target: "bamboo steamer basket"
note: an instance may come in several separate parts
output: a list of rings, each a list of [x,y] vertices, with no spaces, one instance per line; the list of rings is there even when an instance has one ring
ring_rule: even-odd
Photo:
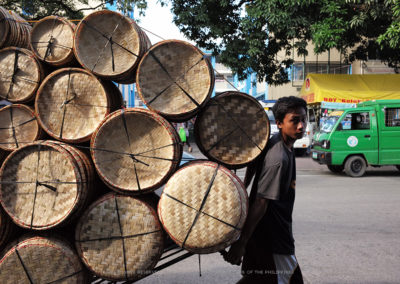
[[[121,107],[122,103],[122,96],[117,88],[112,88],[110,82],[103,82],[86,70],[77,68],[64,68],[56,71],[47,76],[39,88],[35,102],[35,109],[38,116],[39,123],[46,133],[55,139],[70,143],[77,143],[89,141],[94,131],[105,117],[111,112]]]
[[[149,47],[149,42],[147,37],[139,27],[133,20],[118,13],[107,10],[95,12],[85,17],[78,25],[75,33],[74,46],[74,52],[77,59],[84,68],[105,79],[125,84],[134,83],[137,65],[140,59]]]
[[[21,227],[36,230],[43,230],[66,224],[78,216],[89,195],[88,178],[85,174],[83,161],[76,155],[68,151],[63,147],[52,142],[40,141],[22,147],[10,154],[4,162],[0,170],[0,200],[4,209],[14,222]]]
[[[21,104],[13,104],[0,109],[0,148],[6,151],[12,151],[18,148],[23,145],[34,142],[40,138],[42,132],[38,122],[34,113],[29,107]]]
[[[44,71],[39,61],[34,56],[32,52],[26,49],[11,47],[0,50],[0,98],[7,100],[14,103],[24,102],[28,102],[33,100],[40,83],[44,76]]]
[[[93,135],[91,142],[91,154],[96,169],[101,179],[112,189],[118,192],[128,194],[140,194],[149,192],[155,190],[165,183],[168,178],[177,168],[182,156],[182,146],[179,141],[179,137],[170,123],[160,116],[155,113],[145,109],[137,108],[119,110],[109,115],[101,124]]]
[[[96,275],[102,278],[114,281],[123,280],[137,280],[145,276],[150,273],[162,255],[163,249],[163,231],[155,210],[150,207],[147,203],[132,197],[119,195],[111,193],[104,196],[92,204],[85,212],[78,222],[75,233],[75,242],[77,251],[86,267]]]
[[[9,46],[13,46],[25,48],[29,48],[29,39],[31,27],[29,23],[27,22],[21,17],[13,11],[9,11],[4,8],[0,6],[0,48]]]
[[[0,283],[14,284],[15,283],[63,283],[67,284],[72,283],[88,283],[88,279],[87,274],[76,253],[66,241],[54,238],[33,236],[23,238],[23,239],[9,247],[0,261]]]
[[[204,254],[217,252],[226,248],[238,238],[247,216],[248,208],[248,197],[245,187],[236,175],[226,168],[210,161],[194,161],[186,164],[173,175],[167,183],[158,204],[158,214],[164,228],[173,241],[181,247],[194,253]]]
[[[38,21],[31,30],[30,41],[30,47],[36,57],[50,65],[57,67],[65,66],[74,62],[73,42],[74,38],[75,25],[71,22],[64,18],[56,16],[48,16]]]
[[[266,148],[270,133],[270,127],[268,117],[264,109],[256,99],[244,93],[229,91],[221,94],[211,99],[200,112],[195,120],[194,131],[196,142],[201,152],[211,160],[222,164],[231,169],[234,169],[246,166],[257,158]]]
[[[173,121],[179,122],[187,120],[195,116],[200,109],[210,97],[212,93],[214,85],[214,74],[213,69],[209,61],[199,49],[192,45],[186,42],[177,40],[167,40],[158,43],[150,48],[141,61],[139,65],[136,79],[138,92],[141,99],[146,105],[150,109]]]

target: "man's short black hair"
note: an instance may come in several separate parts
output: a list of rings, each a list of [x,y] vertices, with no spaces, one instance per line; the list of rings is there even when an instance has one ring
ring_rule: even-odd
[[[291,111],[299,107],[303,107],[307,114],[307,105],[306,101],[301,98],[293,96],[288,96],[290,97],[283,97],[279,98],[272,108],[273,113],[276,120],[282,122],[286,114]]]

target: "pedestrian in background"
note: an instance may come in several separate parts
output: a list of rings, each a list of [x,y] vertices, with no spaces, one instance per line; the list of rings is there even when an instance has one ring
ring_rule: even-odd
[[[254,284],[263,283],[292,284],[303,283],[302,274],[295,255],[295,249],[292,228],[292,215],[295,198],[296,172],[295,159],[293,145],[296,140],[302,138],[305,132],[307,115],[307,106],[305,101],[293,96],[281,98],[276,102],[272,109],[279,131],[268,142],[266,153],[247,168],[246,176],[244,182],[246,187],[250,184],[251,178],[255,175],[250,196],[250,204],[248,216],[240,237],[231,247],[228,253],[224,254],[224,259],[230,263],[239,265],[242,261],[242,278],[237,284],[249,283]]]
[[[179,135],[181,140],[183,144],[183,146],[187,145],[188,147],[188,151],[191,152],[192,152],[192,148],[189,142],[189,131],[187,122],[183,122],[185,123],[178,123],[177,126]]]

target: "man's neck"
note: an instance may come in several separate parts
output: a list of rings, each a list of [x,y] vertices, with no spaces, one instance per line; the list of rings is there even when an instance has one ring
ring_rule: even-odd
[[[288,136],[281,132],[280,133],[281,137],[285,145],[287,146],[289,150],[291,150],[296,140]]]

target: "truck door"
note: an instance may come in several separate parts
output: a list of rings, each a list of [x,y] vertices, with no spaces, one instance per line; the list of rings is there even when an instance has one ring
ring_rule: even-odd
[[[345,157],[352,154],[364,154],[369,164],[378,164],[378,139],[376,115],[374,110],[368,110],[356,111],[356,110],[347,112],[336,129],[335,134],[332,138],[334,141],[335,147],[334,151],[338,150],[340,156]]]
[[[386,107],[377,111],[381,111],[383,115],[380,120],[380,135],[379,139],[380,157],[380,161],[379,161],[381,165],[400,165],[400,106],[396,105],[398,106],[392,107]]]

